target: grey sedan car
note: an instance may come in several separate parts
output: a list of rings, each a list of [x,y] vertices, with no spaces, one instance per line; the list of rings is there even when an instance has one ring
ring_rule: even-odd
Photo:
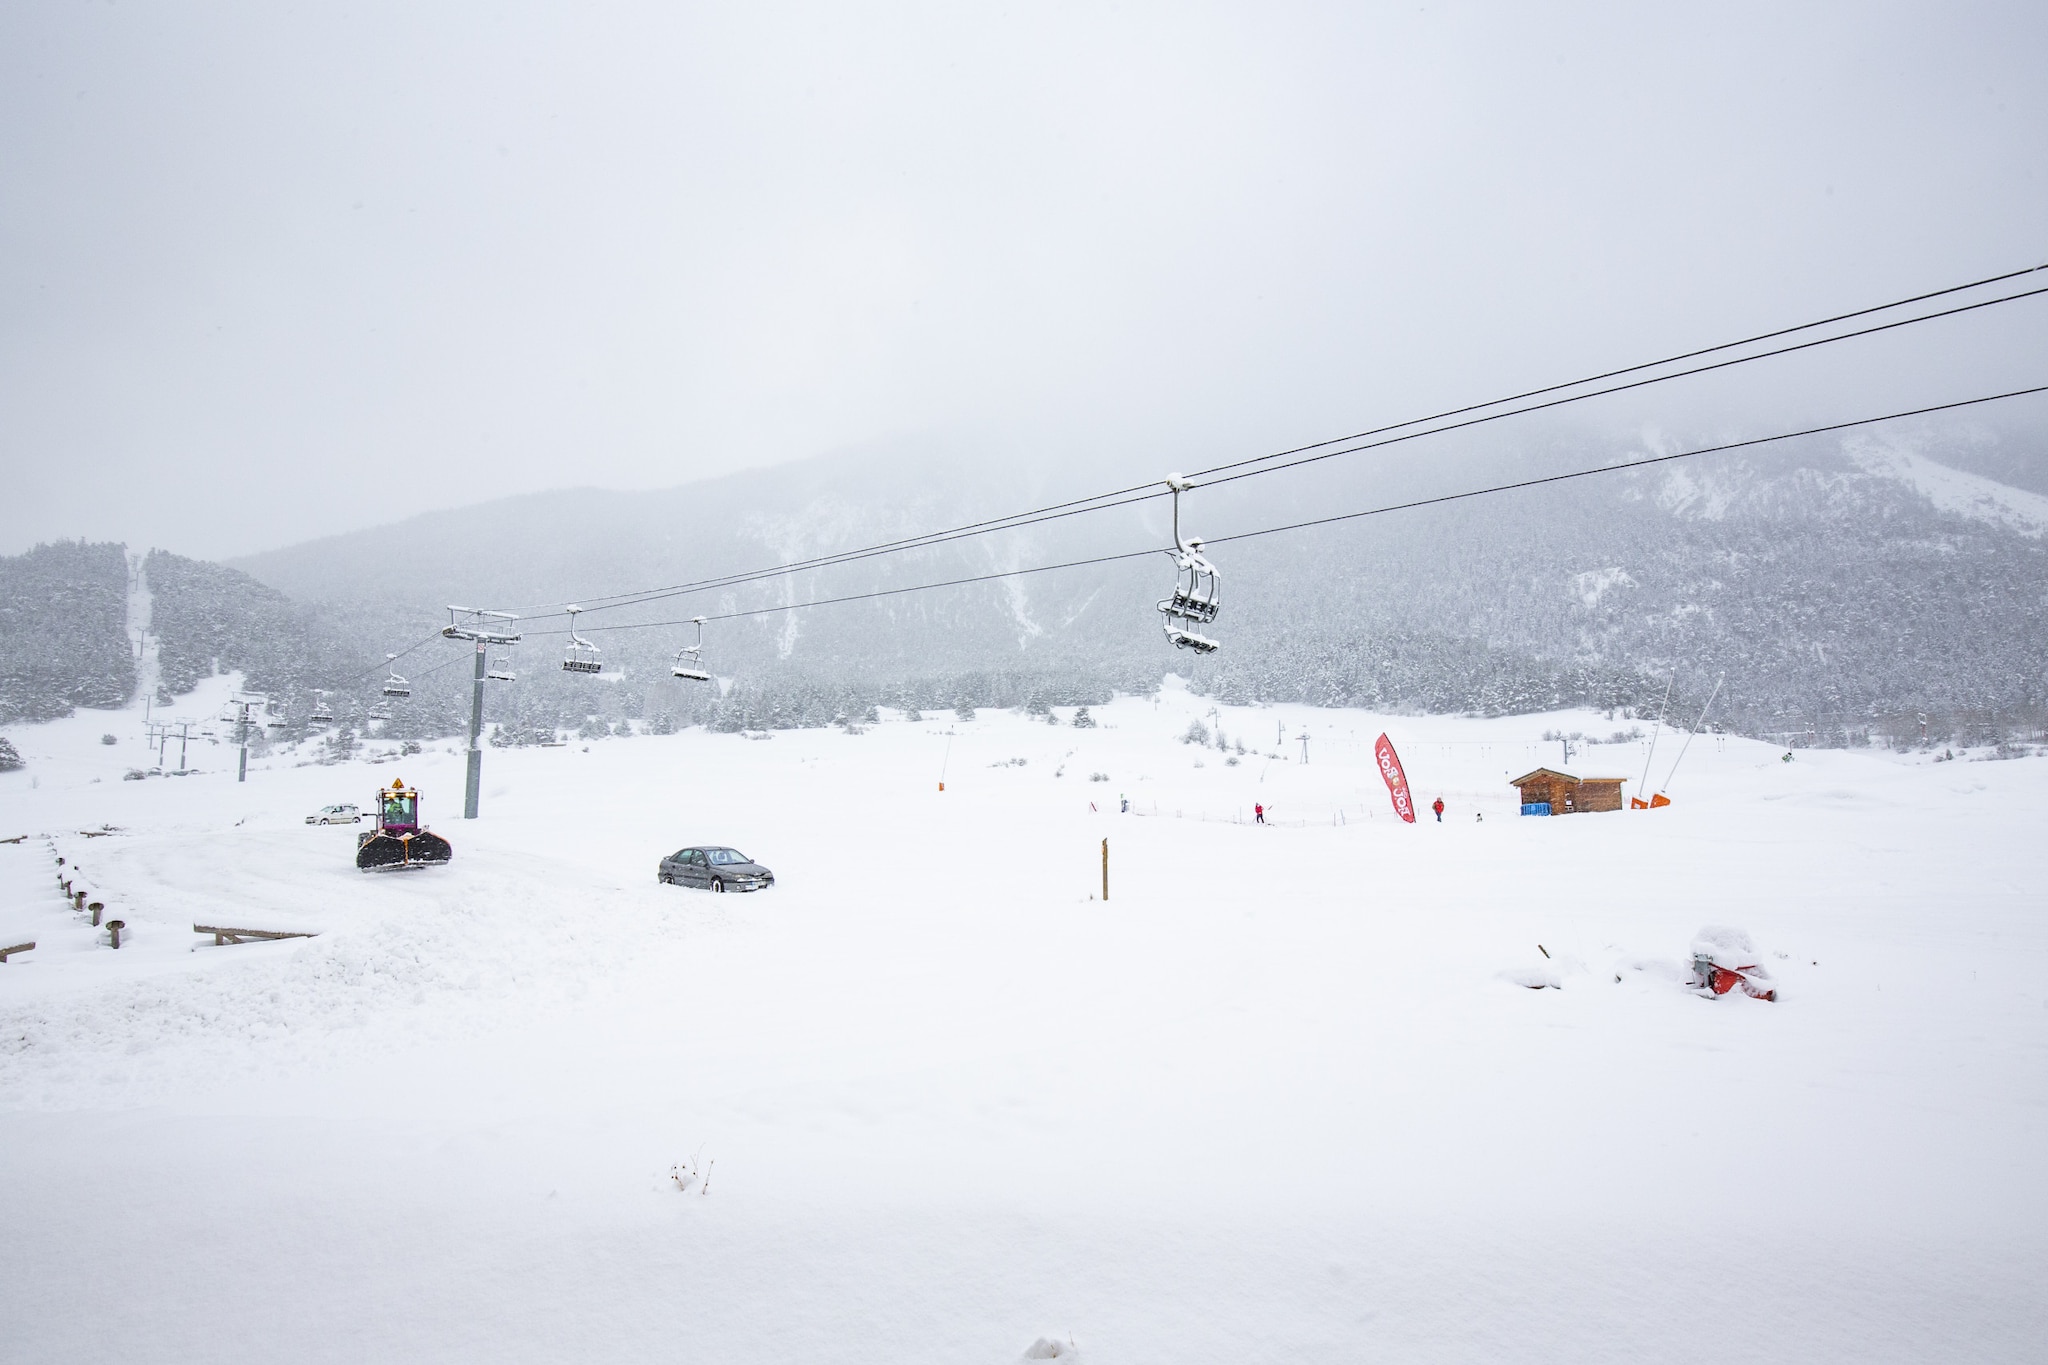
[[[660,861],[658,881],[662,883],[709,889],[714,892],[762,890],[775,884],[772,872],[734,849],[714,846],[684,848]]]

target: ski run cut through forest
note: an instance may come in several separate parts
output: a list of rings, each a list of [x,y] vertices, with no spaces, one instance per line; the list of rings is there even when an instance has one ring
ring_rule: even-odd
[[[2037,830],[2048,760],[1968,750],[1799,749],[1713,732],[1686,737],[1592,711],[1476,718],[1217,702],[1172,679],[1089,709],[941,711],[784,732],[617,734],[485,751],[479,820],[463,821],[463,743],[274,744],[239,782],[222,726],[139,782],[143,702],[12,729],[25,766],[1,775],[0,947],[34,943],[0,964],[0,1306],[8,1360],[957,1362],[1546,1361],[2033,1361],[2048,1326],[2048,1008]],[[353,860],[362,825],[307,823],[327,806],[376,807],[395,780],[420,791],[422,821],[454,846],[447,865],[366,876]],[[1670,790],[1667,807],[1528,819],[1510,780],[1544,767]],[[747,896],[658,884],[659,860],[686,847],[733,848],[773,871],[773,887]],[[1398,820],[1374,752],[1382,733],[1399,753],[1419,820]],[[167,716],[216,717],[241,678],[203,677]],[[1695,955],[1743,989],[1701,990]]]

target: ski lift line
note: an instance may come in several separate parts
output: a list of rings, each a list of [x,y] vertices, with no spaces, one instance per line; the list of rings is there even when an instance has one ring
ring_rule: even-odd
[[[1430,435],[1442,434],[1596,398],[1781,356],[2014,301],[2048,294],[2048,285],[2044,287],[1821,338],[1639,380],[1494,413],[1486,414],[1412,433],[1387,437],[1276,464],[1263,463],[1276,457],[1262,457],[1197,472],[1193,477],[1207,480],[1198,487],[1209,487],[1308,465],[1344,455],[1373,450]],[[1262,464],[1261,468],[1243,468],[1252,464]],[[1223,477],[1207,477],[1222,472]]]
[[[1646,467],[1709,454],[1722,453],[1851,429],[2048,392],[2048,383],[2004,392],[1722,444],[1490,486],[1237,534],[1210,538],[1208,544],[1222,544],[1359,519],[1365,517],[1423,508],[1497,493],[1510,492],[1604,474]]]
[[[369,677],[381,670],[387,670],[390,665],[420,649],[443,638],[437,629],[435,632],[394,653],[388,653],[382,662],[351,676],[351,680]]]
[[[1226,474],[1211,484],[1279,470],[1576,402],[1955,315],[2048,293],[2048,287],[2019,292],[1699,367],[1442,426],[1331,452],[1323,447],[1359,441],[1542,396],[1868,316],[2048,270],[2047,263],[1725,343],[1339,437],[1204,469],[1192,477]],[[1157,483],[1146,483],[945,530],[735,575],[583,599],[584,610],[606,610],[914,549],[1146,501],[1164,495]],[[544,619],[561,614],[557,603],[523,609]],[[1296,461],[1288,457],[1323,451]]]
[[[1909,297],[1694,350],[1569,381],[1528,390],[1507,397],[1447,410],[1425,417],[1380,427],[1202,471],[1208,474],[1268,460],[1283,459],[1331,445],[1376,436],[1421,423],[1462,416],[1489,408],[1570,389],[1791,335],[1993,285],[2048,270],[2048,263],[2044,263]]]
[[[958,586],[964,586],[1047,572],[1152,557],[1163,552],[1158,547],[934,582],[788,604],[703,616],[704,621],[734,620],[820,606],[843,604]],[[583,626],[590,634],[671,627],[695,623],[698,617],[656,621],[622,623],[606,626]],[[566,630],[528,632],[535,637],[567,635]]]
[[[1861,427],[2048,392],[2048,383],[2014,390],[1766,436],[1458,492],[1208,539],[1208,545],[1236,542],[1552,484]],[[927,583],[705,616],[706,621],[741,619],[823,606],[844,604],[1144,558],[1175,552],[1162,546]],[[665,628],[694,623],[696,617],[584,627],[593,633]],[[567,631],[536,631],[535,636],[560,636]]]

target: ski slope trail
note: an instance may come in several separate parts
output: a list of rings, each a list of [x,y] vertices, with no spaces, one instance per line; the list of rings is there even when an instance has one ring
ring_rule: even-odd
[[[990,712],[752,739],[697,732],[485,753],[481,820],[462,821],[460,746],[320,767],[278,751],[235,783],[231,748],[207,751],[218,772],[126,782],[86,715],[21,732],[38,761],[1,781],[0,873],[0,938],[39,944],[0,968],[0,1178],[9,1192],[0,1289],[14,1359],[1008,1361],[1041,1337],[1101,1361],[1691,1361],[1704,1334],[1783,1360],[2032,1360],[2048,1320],[2037,1285],[2048,1278],[2048,992],[2035,825],[2048,764],[1800,750],[1702,734],[1659,811],[1524,820],[1506,778],[1562,759],[1547,729],[1609,733],[1620,721],[1581,714],[1487,720],[1224,706],[1172,689],[1095,708],[1096,730]],[[353,828],[303,820],[402,776],[455,860],[413,874],[358,874]],[[1692,936],[1715,923],[1752,935],[1783,997],[1702,999],[1684,985]],[[734,846],[776,871],[772,891],[723,896],[655,884],[659,858],[692,843]],[[129,933],[118,953],[56,891],[58,855],[121,909]],[[1422,807],[1444,798],[1446,820],[1396,821],[1371,754],[1388,730]],[[1591,744],[1568,765],[1582,777],[1640,773],[1645,743]],[[313,935],[217,947],[194,923]],[[1195,721],[1248,739],[1244,754],[1180,742]]]

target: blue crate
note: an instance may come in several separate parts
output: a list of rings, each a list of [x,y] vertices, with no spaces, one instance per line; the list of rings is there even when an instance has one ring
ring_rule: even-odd
[[[1521,804],[1520,813],[1525,816],[1548,816],[1552,814],[1552,807],[1550,802],[1533,802]]]

